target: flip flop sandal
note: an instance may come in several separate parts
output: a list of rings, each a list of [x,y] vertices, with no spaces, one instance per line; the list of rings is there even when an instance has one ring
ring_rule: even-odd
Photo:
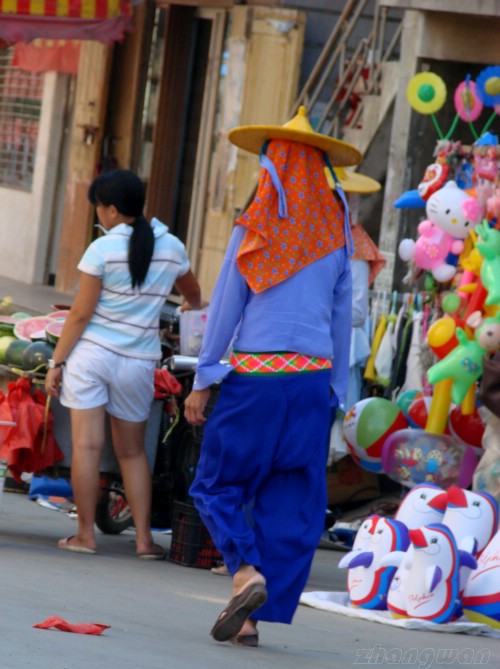
[[[136,555],[139,559],[155,561],[165,560],[167,555],[166,551],[162,549],[161,552],[146,553],[138,554]]]
[[[59,540],[58,544],[58,548],[64,550],[77,553],[90,554],[96,554],[96,549],[89,548],[84,546],[73,545],[69,543],[72,539],[74,539],[76,535],[75,535]]]
[[[237,595],[232,598],[226,608],[221,612],[210,633],[216,641],[227,641],[236,636],[251,613],[262,606],[267,600],[267,590],[265,584],[261,582],[255,583],[255,582],[248,585]]]
[[[249,647],[258,647],[259,639],[259,634],[248,634],[246,635],[238,635],[231,640],[234,644]]]

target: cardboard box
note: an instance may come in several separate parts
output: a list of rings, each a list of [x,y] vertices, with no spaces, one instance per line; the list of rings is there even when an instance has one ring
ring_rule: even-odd
[[[350,502],[362,501],[377,498],[380,494],[379,476],[364,469],[357,465],[349,454],[342,458],[331,465],[327,471],[327,479],[328,501],[329,506]]]

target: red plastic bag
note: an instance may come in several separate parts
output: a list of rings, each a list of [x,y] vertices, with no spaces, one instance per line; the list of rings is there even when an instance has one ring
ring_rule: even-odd
[[[30,379],[20,378],[15,382],[8,383],[7,398],[13,419],[16,424],[9,432],[5,440],[3,449],[6,453],[8,467],[16,481],[20,482],[22,472],[28,472],[37,473],[63,459],[64,455],[57,445],[53,437],[53,416],[46,406],[46,399],[43,391],[37,391],[32,395],[32,385]]]
[[[180,393],[182,389],[182,386],[176,378],[171,374],[167,368],[164,367],[160,369],[156,369],[154,375],[155,399],[162,399],[167,397],[172,394],[176,395]]]
[[[5,423],[4,425],[0,424],[0,459],[7,459],[8,451],[5,442],[11,433],[13,425],[7,425],[14,422],[11,409],[9,403],[5,394],[0,389],[0,423]]]

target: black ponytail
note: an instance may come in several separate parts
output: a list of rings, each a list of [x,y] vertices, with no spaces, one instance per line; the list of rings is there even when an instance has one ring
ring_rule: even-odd
[[[129,241],[128,256],[128,264],[133,288],[141,286],[147,275],[154,249],[154,234],[150,224],[143,214],[145,199],[145,187],[140,178],[132,172],[127,170],[116,170],[99,175],[90,185],[88,193],[88,199],[93,205],[101,204],[105,206],[114,205],[120,214],[136,219],[131,223],[133,230]]]
[[[141,286],[147,275],[154,248],[154,233],[148,220],[143,215],[139,215],[132,224],[133,230],[129,243],[128,264],[133,288]]]

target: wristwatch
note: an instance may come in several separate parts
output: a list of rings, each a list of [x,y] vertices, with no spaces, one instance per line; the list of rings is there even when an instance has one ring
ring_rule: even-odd
[[[50,369],[54,369],[63,367],[65,365],[65,361],[57,363],[53,359],[49,359],[48,362],[48,368]]]

